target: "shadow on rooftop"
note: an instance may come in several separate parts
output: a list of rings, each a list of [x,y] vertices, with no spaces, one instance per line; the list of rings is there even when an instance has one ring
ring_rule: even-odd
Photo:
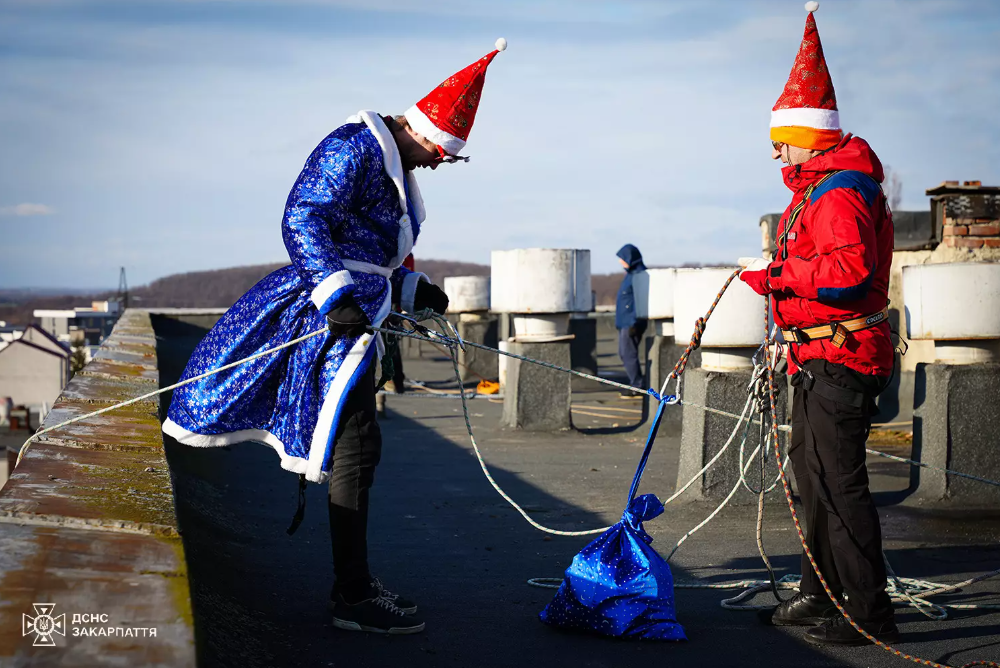
[[[297,478],[281,470],[276,455],[263,446],[251,444],[209,449],[188,448],[164,438],[175,486],[178,516],[189,564],[199,661],[201,667],[350,666],[575,666],[731,665],[742,657],[766,656],[768,666],[842,666],[843,662],[775,632],[745,633],[755,620],[732,624],[739,616],[720,620],[716,592],[683,592],[678,613],[691,641],[680,644],[627,642],[555,631],[536,619],[553,592],[526,586],[527,578],[559,576],[588,538],[552,538],[529,527],[484,481],[471,454],[415,420],[396,413],[384,426],[384,450],[373,493],[370,533],[371,567],[390,587],[418,600],[428,625],[426,634],[404,637],[381,637],[333,630],[326,604],[333,573],[323,486],[309,485],[305,521],[292,538],[284,533],[295,509]],[[602,517],[554,497],[509,470],[492,468],[497,481],[544,523],[562,528],[601,526]],[[211,323],[187,322],[155,317],[162,386],[176,382],[191,351]],[[674,568],[677,580],[690,579],[681,568]],[[171,398],[165,394],[160,412],[165,412]]]

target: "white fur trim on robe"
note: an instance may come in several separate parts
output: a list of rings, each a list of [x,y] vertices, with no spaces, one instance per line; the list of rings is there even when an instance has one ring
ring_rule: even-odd
[[[362,110],[358,114],[347,119],[348,123],[364,122],[378,142],[382,151],[386,172],[397,188],[401,209],[403,213],[399,221],[400,229],[397,245],[397,255],[388,262],[390,270],[399,267],[412,250],[414,242],[414,237],[407,206],[406,185],[409,185],[411,201],[417,223],[422,223],[426,215],[421,194],[414,175],[410,172],[404,172],[397,146],[391,132],[376,111]]]
[[[429,277],[420,272],[413,272],[406,275],[403,279],[401,291],[400,302],[401,307],[405,312],[412,313],[415,311],[415,302],[417,283],[424,282],[430,283]]]
[[[314,482],[323,482],[329,477],[324,470],[324,462],[331,453],[342,406],[346,398],[347,393],[358,380],[358,370],[370,345],[376,340],[376,334],[369,332],[361,336],[346,356],[336,373],[323,401],[312,437],[307,466],[305,473],[307,479]],[[391,311],[391,289],[387,289],[385,298],[373,322],[376,327],[380,327]]]
[[[311,293],[311,300],[319,311],[324,314],[328,313],[336,303],[354,283],[349,271],[345,269],[334,273],[326,277]],[[347,267],[347,262],[342,263]]]

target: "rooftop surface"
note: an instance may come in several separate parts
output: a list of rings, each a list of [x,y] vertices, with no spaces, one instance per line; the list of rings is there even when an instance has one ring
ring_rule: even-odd
[[[901,666],[908,663],[874,647],[821,650],[804,643],[801,631],[764,626],[753,612],[723,611],[719,600],[736,592],[677,589],[677,615],[690,640],[682,643],[628,642],[557,631],[542,624],[536,617],[555,592],[527,585],[529,577],[559,577],[588,539],[550,536],[534,530],[488,485],[472,452],[458,400],[428,398],[414,392],[388,398],[388,419],[383,421],[384,450],[373,491],[369,537],[372,570],[388,587],[418,601],[428,629],[416,636],[384,637],[334,630],[326,603],[333,577],[324,486],[309,485],[305,520],[295,536],[284,533],[296,508],[297,477],[280,469],[275,453],[257,444],[207,449],[186,448],[166,437],[167,456],[174,478],[178,518],[188,560],[199,666],[495,666],[534,665],[591,667],[664,665]],[[530,433],[498,428],[502,404],[480,399],[469,404],[478,441],[498,483],[542,524],[569,530],[600,527],[618,521],[646,433],[641,405],[583,381],[574,386],[576,432]],[[1000,567],[1000,512],[920,505],[907,500],[908,467],[874,458],[870,468],[882,519],[887,556],[899,575],[953,582]],[[756,506],[730,507],[682,546],[670,563],[677,583],[710,583],[766,576],[755,543]],[[957,666],[976,660],[1000,660],[1000,613],[962,612],[937,623],[906,607],[898,610],[902,651]],[[783,498],[766,506],[764,543],[779,575],[799,572],[799,544]],[[161,387],[174,382],[204,329],[163,319],[157,325]],[[715,504],[677,501],[646,527],[662,555],[712,510]],[[640,491],[668,497],[675,485],[680,435],[662,428]],[[405,361],[407,376],[447,390],[451,364],[429,352],[424,358]],[[1000,579],[970,587],[950,601],[999,603]],[[600,339],[602,373],[616,373],[613,340]],[[907,440],[879,434],[877,447],[905,454]]]

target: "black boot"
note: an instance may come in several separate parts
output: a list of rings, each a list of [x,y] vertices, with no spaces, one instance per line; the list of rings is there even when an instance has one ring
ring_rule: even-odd
[[[843,616],[839,614],[820,625],[806,631],[805,640],[813,644],[824,645],[859,646],[871,644],[870,640],[860,634]],[[882,622],[865,622],[859,624],[865,631],[883,643],[890,644],[898,642],[900,638],[899,630],[893,619],[889,619]]]
[[[822,624],[835,615],[840,615],[828,596],[798,593],[790,599],[780,604],[774,611],[770,618],[772,624],[776,626],[814,626]]]

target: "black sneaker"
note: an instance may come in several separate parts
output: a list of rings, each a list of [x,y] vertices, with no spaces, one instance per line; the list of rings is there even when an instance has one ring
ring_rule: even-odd
[[[411,615],[415,614],[418,608],[416,603],[410,600],[404,598],[395,593],[391,592],[384,587],[379,578],[375,577],[372,581],[371,585],[381,596],[395,604],[404,614]]]
[[[380,596],[387,599],[398,607],[405,614],[411,615],[416,613],[418,608],[416,603],[391,592],[384,587],[379,578],[375,577],[370,583],[370,597]],[[333,610],[336,605],[338,598],[338,592],[336,583],[331,590],[330,597],[330,609]]]
[[[406,614],[388,599],[379,596],[351,605],[346,603],[339,593],[334,601],[333,616],[333,626],[346,630],[388,634],[414,634],[424,631],[425,625],[423,621],[415,616]]]
[[[871,644],[871,641],[851,626],[843,616],[839,614],[820,625],[806,631],[805,640],[813,644],[822,645],[861,646]],[[892,619],[883,622],[865,623],[860,623],[861,628],[881,642],[888,644],[894,644],[900,640],[900,634],[898,628]]]
[[[770,617],[770,622],[775,626],[816,626],[822,624],[835,616],[839,616],[839,612],[828,596],[797,593],[792,598],[781,603],[773,612]]]

